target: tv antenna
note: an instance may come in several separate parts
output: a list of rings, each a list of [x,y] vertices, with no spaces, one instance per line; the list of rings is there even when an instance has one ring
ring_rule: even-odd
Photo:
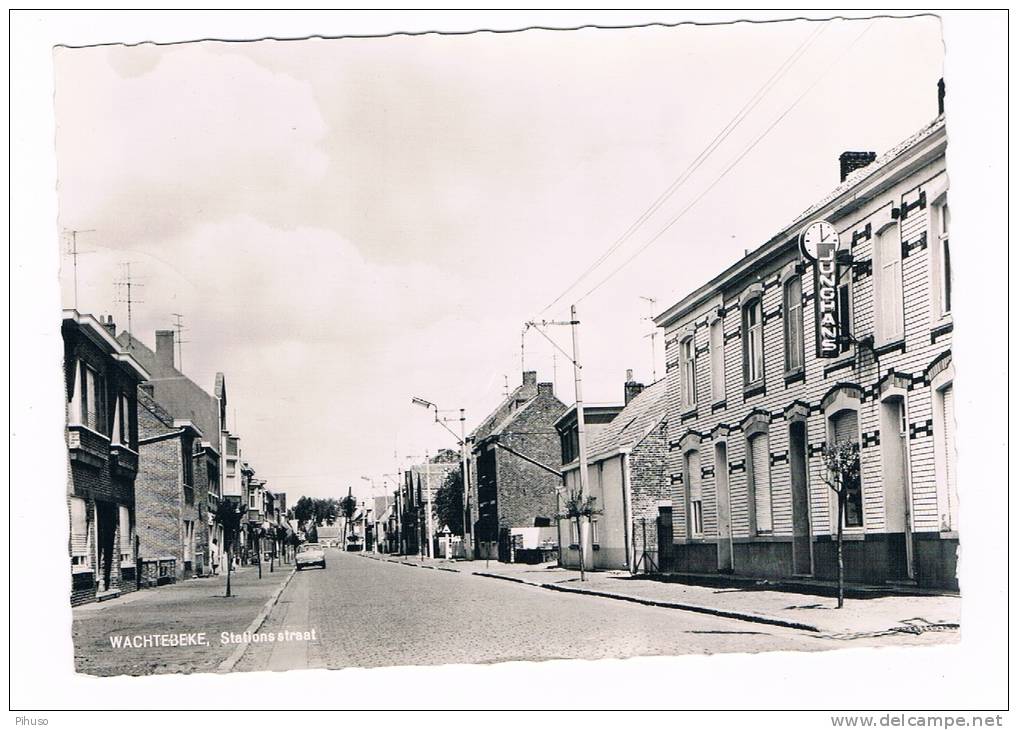
[[[79,251],[77,245],[77,237],[78,233],[95,232],[97,229],[71,229],[64,232],[70,235],[67,244],[67,249],[66,253],[71,256],[73,264],[73,276],[74,308],[77,311],[78,303],[78,291],[77,260],[78,256],[85,254],[94,252],[92,251]]]
[[[655,326],[650,333],[643,336],[650,338],[652,354],[652,382],[657,382],[656,371],[656,338],[658,334],[658,328]],[[641,318],[641,321],[651,321],[653,324],[655,306],[657,302],[657,298],[645,296],[638,297],[648,303],[649,311],[649,315]]]
[[[183,324],[183,319],[184,315],[180,313],[171,313],[175,320],[173,326],[176,331],[177,355],[177,367],[178,371],[183,372],[182,361],[182,344],[189,341],[182,340],[182,332],[187,329]]]
[[[126,261],[121,263],[123,270],[122,278],[115,282],[115,286],[120,290],[120,296],[116,301],[119,303],[126,303],[127,307],[128,323],[127,331],[128,345],[129,350],[133,341],[133,330],[132,305],[145,302],[133,298],[133,288],[144,286],[132,279],[131,268],[131,264],[138,262]]]

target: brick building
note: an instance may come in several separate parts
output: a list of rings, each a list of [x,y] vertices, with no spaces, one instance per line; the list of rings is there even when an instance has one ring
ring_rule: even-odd
[[[156,347],[154,352],[129,332],[121,332],[117,340],[152,374],[148,384],[148,396],[163,409],[170,420],[190,423],[202,436],[193,443],[192,483],[196,515],[193,521],[193,551],[189,551],[192,574],[200,576],[208,575],[212,572],[213,554],[222,544],[221,528],[216,524],[214,518],[222,493],[222,462],[223,442],[221,433],[226,416],[225,378],[221,372],[216,375],[215,395],[211,395],[177,369],[175,361],[175,334],[173,330],[159,330],[155,332]],[[152,428],[161,428],[154,423]]]
[[[614,417],[603,424],[588,424],[588,494],[595,498],[595,507],[601,511],[592,521],[584,564],[587,568],[608,569],[632,568],[644,553],[642,519],[649,523],[648,542],[655,536],[658,517],[670,510],[673,489],[667,476],[667,434],[665,381],[661,380],[646,388],[633,381],[630,370],[625,385],[625,405],[617,407]],[[571,408],[572,419],[560,418],[559,424],[562,441],[564,488],[558,497],[560,513],[569,494],[579,493],[579,461],[574,438],[576,420],[575,410]],[[575,522],[561,519],[558,525],[560,564],[567,567],[579,566],[580,541]],[[648,549],[655,554],[658,546],[654,542]],[[668,530],[669,548],[672,535]]]
[[[847,579],[868,582],[901,581],[956,589],[958,505],[954,445],[951,286],[944,115],[877,159],[873,153],[847,153],[840,158],[842,184],[764,244],[656,318],[666,337],[670,476],[681,497],[673,504],[675,568],[684,571],[725,571],[760,576],[811,575],[825,580],[836,577],[837,499],[825,483],[820,451],[825,443],[848,441],[860,446],[861,476],[850,488],[845,525]],[[799,253],[799,235],[816,219],[832,223],[842,242],[839,262],[817,297],[817,266]],[[837,334],[831,357],[822,357],[819,321]]]
[[[136,479],[137,529],[142,586],[153,586],[188,578],[201,573],[202,565],[198,548],[203,516],[199,509],[201,502],[196,493],[195,464],[204,460],[202,450],[203,433],[192,422],[176,418],[153,397],[151,384],[143,384],[138,391],[139,456],[143,465]]]
[[[566,407],[555,395],[553,383],[538,383],[536,371],[523,372],[523,381],[467,438],[472,446],[470,464],[472,498],[470,506],[476,557],[496,556],[504,562],[510,559],[513,528],[553,527],[556,510],[556,492],[562,483],[558,467],[561,457],[559,436],[554,424]]]
[[[137,408],[137,386],[150,375],[115,339],[115,326],[112,321],[100,322],[90,315],[64,309],[61,328],[64,347],[64,371],[66,406],[66,438],[68,453],[68,507],[70,523],[71,604],[76,605],[117,595],[134,589],[137,585],[135,531],[136,520],[135,481],[139,466]]]

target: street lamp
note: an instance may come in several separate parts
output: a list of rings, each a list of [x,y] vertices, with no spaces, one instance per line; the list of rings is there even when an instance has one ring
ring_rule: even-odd
[[[412,404],[434,411],[435,422],[441,425],[457,440],[461,451],[461,465],[463,492],[462,500],[463,512],[463,532],[462,541],[465,559],[472,560],[472,546],[467,537],[467,531],[469,523],[468,497],[469,493],[468,474],[468,461],[465,428],[465,409],[459,409],[460,435],[456,435],[454,431],[446,425],[446,421],[439,416],[440,410],[434,403],[418,397],[412,397]]]

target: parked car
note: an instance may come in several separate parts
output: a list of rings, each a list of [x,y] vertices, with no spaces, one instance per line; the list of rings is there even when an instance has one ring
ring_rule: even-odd
[[[296,566],[298,571],[305,567],[319,565],[324,569],[326,568],[326,560],[323,547],[319,544],[315,543],[305,543],[299,547],[296,556]]]

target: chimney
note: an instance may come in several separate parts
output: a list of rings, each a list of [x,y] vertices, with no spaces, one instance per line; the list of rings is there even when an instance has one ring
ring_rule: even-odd
[[[854,171],[870,164],[876,159],[876,152],[846,151],[839,156],[840,170],[840,178],[842,182]]]
[[[530,385],[532,386],[537,384],[537,371],[524,371],[522,375],[522,379],[523,385]]]
[[[624,385],[624,402],[626,406],[638,395],[644,390],[644,384],[633,381],[633,372],[631,369],[627,369],[626,374],[626,381]]]
[[[945,114],[945,83],[942,77],[938,82],[938,116]]]
[[[156,342],[156,360],[159,365],[171,369],[174,367],[174,336],[175,334],[173,330],[158,330],[155,332]]]
[[[116,337],[116,326],[113,319],[112,315],[108,315],[105,320],[100,315],[100,322],[109,333],[114,337]]]
[[[539,395],[545,395],[554,396],[554,384],[550,382],[543,382],[537,384],[538,392]]]

